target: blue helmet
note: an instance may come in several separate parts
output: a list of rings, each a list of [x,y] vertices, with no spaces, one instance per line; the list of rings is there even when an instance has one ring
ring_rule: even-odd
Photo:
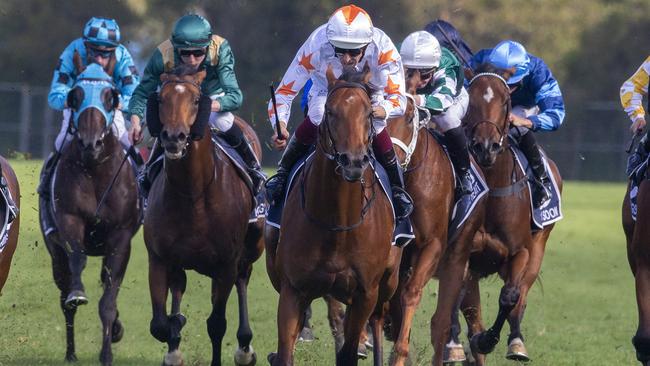
[[[526,76],[529,72],[530,59],[523,45],[517,42],[509,40],[501,42],[494,47],[487,59],[489,63],[499,68],[506,69],[514,67],[516,68],[515,73],[507,80],[508,84],[516,84]]]
[[[114,48],[118,46],[120,41],[120,31],[117,22],[113,19],[93,17],[86,24],[84,28],[83,35],[84,40],[90,43],[101,47]]]

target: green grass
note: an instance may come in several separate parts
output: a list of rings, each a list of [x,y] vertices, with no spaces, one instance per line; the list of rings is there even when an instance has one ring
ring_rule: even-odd
[[[635,331],[637,318],[632,275],[627,264],[624,237],[620,222],[620,204],[625,188],[622,184],[570,183],[565,184],[564,219],[558,223],[548,243],[541,279],[532,289],[523,328],[533,365],[632,365],[636,363],[630,339]],[[58,292],[52,280],[49,257],[43,243],[37,220],[37,203],[35,191],[40,163],[32,161],[13,161],[22,189],[21,234],[9,278],[0,298],[0,365],[62,365],[65,351],[65,329],[63,317],[58,305]],[[115,365],[159,365],[167,347],[149,335],[150,305],[147,280],[147,258],[141,232],[134,239],[131,259],[118,301],[121,317],[126,331],[123,340],[114,346]],[[205,323],[210,311],[209,298],[210,287],[208,279],[191,272],[188,277],[188,289],[181,308],[189,321],[183,331],[182,351],[187,365],[210,365],[211,351]],[[266,364],[265,356],[276,348],[276,312],[277,296],[267,277],[263,260],[259,260],[255,267],[249,293],[250,316],[254,334],[253,344],[260,364]],[[79,365],[97,365],[101,339],[101,328],[96,305],[101,295],[98,258],[90,258],[83,276],[91,304],[79,309],[76,319],[76,340]],[[330,365],[334,363],[333,344],[327,324],[323,302],[319,300],[314,303],[313,323],[318,340],[310,344],[297,344],[296,363],[300,365]],[[437,284],[431,280],[417,313],[411,339],[417,366],[430,364],[432,349],[429,342],[429,321],[435,305]],[[229,325],[223,348],[223,364],[231,364],[236,344],[237,309],[234,291],[228,309]],[[501,282],[494,277],[483,281],[482,297],[486,321],[491,322],[496,315],[497,297]],[[501,342],[488,360],[490,365],[514,365],[504,359],[506,331]],[[369,366],[371,360],[360,362]]]

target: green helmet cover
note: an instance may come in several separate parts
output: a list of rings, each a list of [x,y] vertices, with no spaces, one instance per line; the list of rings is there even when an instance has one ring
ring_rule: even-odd
[[[210,42],[212,33],[211,27],[208,21],[203,17],[197,14],[188,14],[180,18],[175,24],[172,33],[171,41],[174,47],[178,49],[191,48],[204,48],[208,46]]]

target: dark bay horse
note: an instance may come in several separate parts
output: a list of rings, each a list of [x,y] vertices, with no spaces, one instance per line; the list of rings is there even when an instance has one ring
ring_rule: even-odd
[[[16,217],[10,212],[9,203],[4,199],[0,192],[0,294],[8,276],[12,258],[17,246],[20,222],[20,216],[16,213]],[[20,209],[20,191],[18,181],[16,175],[7,160],[0,156],[0,179],[3,179],[0,185],[5,185],[17,209]]]
[[[99,302],[99,312],[103,327],[100,360],[103,365],[112,365],[111,343],[119,341],[123,335],[124,330],[118,316],[116,299],[129,259],[132,239],[140,224],[140,212],[134,171],[128,166],[122,166],[125,154],[110,125],[119,101],[117,91],[112,85],[111,79],[98,64],[91,64],[84,70],[78,58],[76,58],[78,70],[82,71],[67,98],[67,105],[73,110],[70,125],[75,138],[63,148],[60,160],[51,182],[51,202],[40,199],[39,211],[45,242],[52,259],[54,281],[60,291],[60,304],[65,317],[67,342],[66,361],[76,361],[74,337],[74,317],[78,306],[88,303],[81,277],[88,256],[102,256],[101,278],[104,293]],[[52,212],[56,227],[53,231],[44,226],[48,212]],[[118,174],[114,185],[105,197],[104,205],[97,211],[99,203],[116,173]]]
[[[155,109],[159,115],[158,132],[151,132],[158,136],[164,151],[164,168],[154,181],[150,191],[144,226],[144,236],[149,258],[149,282],[153,316],[150,325],[151,334],[159,341],[168,343],[168,352],[163,360],[164,365],[183,365],[180,349],[181,330],[186,320],[179,307],[186,287],[186,270],[191,269],[212,278],[211,299],[213,307],[206,324],[212,347],[213,355],[211,365],[221,365],[221,347],[226,328],[226,306],[232,287],[236,285],[239,302],[239,327],[237,333],[239,347],[235,354],[235,363],[239,365],[253,365],[257,360],[251,344],[253,334],[249,325],[247,303],[247,287],[254,262],[263,252],[262,223],[255,222],[249,225],[249,215],[255,203],[252,195],[231,161],[221,150],[216,150],[207,123],[211,99],[206,95],[202,95],[200,86],[206,75],[206,70],[196,71],[181,66],[172,72],[161,75],[162,84]],[[261,159],[260,141],[255,140],[255,151]],[[171,293],[171,313],[167,313],[167,297]]]
[[[278,353],[269,357],[272,365],[292,365],[294,345],[304,322],[304,311],[313,299],[328,295],[348,305],[344,322],[344,343],[336,357],[336,365],[357,365],[357,351],[361,332],[369,319],[375,336],[374,353],[374,365],[382,365],[382,332],[384,305],[392,295],[397,285],[397,268],[402,250],[392,245],[393,215],[389,198],[381,192],[381,188],[369,166],[373,131],[371,124],[371,106],[367,81],[371,74],[366,66],[361,73],[345,72],[338,81],[330,68],[327,72],[329,93],[326,104],[326,116],[320,126],[315,154],[296,179],[296,188],[290,192],[285,207],[277,249],[272,241],[268,243],[267,264],[270,278],[280,293],[278,309]]]
[[[390,326],[392,333],[389,337],[394,340],[394,351],[392,357],[392,365],[404,365],[407,361],[409,350],[409,340],[413,317],[421,299],[424,288],[430,279],[436,274],[439,279],[439,293],[436,311],[431,320],[431,341],[435,350],[433,364],[442,366],[444,349],[449,330],[451,316],[462,286],[465,269],[470,254],[473,236],[483,220],[486,199],[481,198],[476,207],[453,242],[448,243],[449,224],[454,204],[454,174],[449,159],[441,146],[419,119],[412,99],[420,78],[418,71],[407,74],[408,107],[404,116],[390,120],[388,126],[391,136],[399,141],[396,145],[407,147],[396,149],[400,155],[400,161],[409,163],[405,168],[405,177],[406,189],[415,202],[414,211],[411,218],[415,233],[415,240],[405,248],[400,267],[400,280],[398,290],[390,305]]]
[[[506,358],[521,361],[529,360],[521,330],[521,323],[527,303],[527,294],[539,274],[547,241],[554,224],[546,226],[542,230],[531,232],[531,200],[525,184],[526,177],[517,167],[517,163],[510,148],[507,134],[510,126],[509,117],[511,109],[510,90],[506,81],[509,76],[506,72],[484,65],[477,70],[477,74],[472,75],[468,91],[470,98],[469,108],[464,123],[469,139],[472,153],[482,169],[490,190],[487,202],[485,219],[474,238],[473,246],[461,309],[468,323],[471,348],[478,365],[485,364],[485,355],[493,350],[498,342],[502,328],[506,320],[511,324]],[[486,331],[482,325],[480,302],[479,279],[497,272],[504,281],[499,298],[499,310],[493,326]],[[546,158],[561,190],[562,184],[558,169],[553,161]],[[451,320],[458,321],[456,316]]]
[[[650,366],[650,257],[648,247],[650,236],[650,182],[647,178],[642,180],[638,187],[636,221],[633,219],[630,204],[631,185],[629,184],[623,203],[622,212],[623,228],[626,236],[628,261],[635,279],[636,294],[639,319],[638,327],[632,341],[636,351],[638,361],[644,366]]]

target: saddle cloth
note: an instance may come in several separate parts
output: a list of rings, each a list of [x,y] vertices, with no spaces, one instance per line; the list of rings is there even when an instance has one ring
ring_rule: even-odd
[[[284,199],[280,202],[276,202],[269,207],[266,217],[266,223],[279,229],[283,212],[284,205],[289,193],[297,185],[295,179],[302,170],[307,162],[313,159],[314,153],[312,152],[299,160],[294,166],[290,173]],[[392,245],[402,247],[407,245],[414,237],[413,229],[409,218],[402,220],[396,220],[394,215],[395,223],[393,233]],[[371,165],[374,173],[380,183],[383,193],[385,194],[392,206],[392,192],[390,188],[389,180],[384,168],[373,159]]]
[[[630,192],[629,196],[630,202],[631,212],[633,220],[636,221],[638,208],[637,203],[638,193],[639,187],[642,181],[648,178],[647,173],[649,163],[650,155],[642,163],[633,170],[629,176],[630,182]]]
[[[0,177],[0,199],[3,201],[0,203],[0,207],[4,205],[4,217],[0,217],[0,221],[2,225],[0,232],[0,254],[4,250],[7,244],[9,236],[10,229],[14,220],[18,214],[18,209],[9,204],[9,202],[13,202],[13,198],[7,186],[4,177]]]

